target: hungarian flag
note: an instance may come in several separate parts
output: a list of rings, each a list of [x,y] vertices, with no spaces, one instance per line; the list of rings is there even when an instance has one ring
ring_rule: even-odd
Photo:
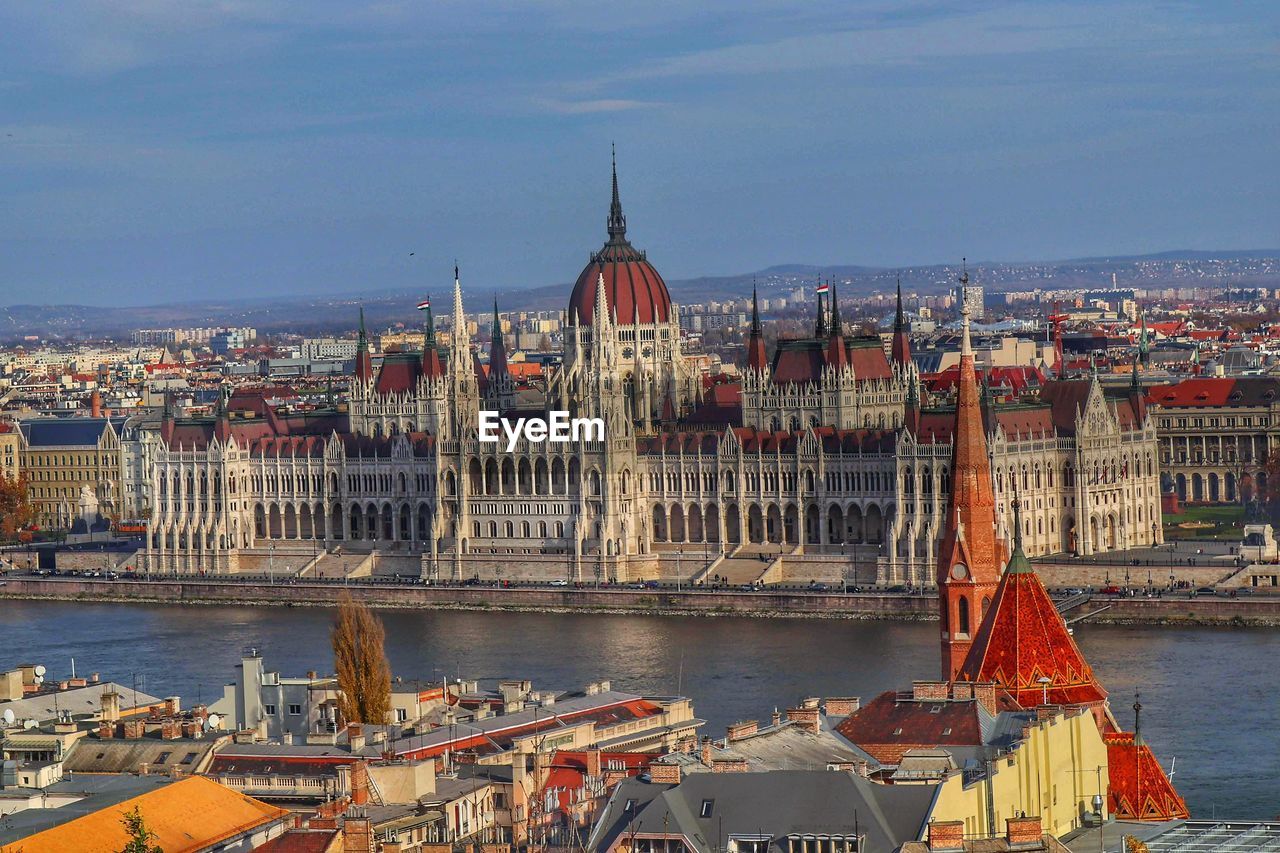
[[[829,291],[829,287],[828,283],[824,282],[819,282],[816,291],[819,294],[824,294]]]
[[[417,308],[418,310],[423,311],[430,309],[430,302],[429,298],[427,298],[418,303]]]

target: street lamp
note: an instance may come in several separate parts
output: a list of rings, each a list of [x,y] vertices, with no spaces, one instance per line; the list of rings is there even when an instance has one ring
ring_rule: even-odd
[[[274,585],[274,558],[275,544],[271,543],[269,546],[269,584]]]
[[[1043,698],[1042,705],[1048,705],[1048,690],[1051,679],[1047,676],[1041,676],[1037,681],[1042,686]]]

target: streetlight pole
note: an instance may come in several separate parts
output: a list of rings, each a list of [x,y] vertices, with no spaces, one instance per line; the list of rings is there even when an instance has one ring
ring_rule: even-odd
[[[274,556],[275,546],[273,542],[269,546],[269,585],[274,585]]]

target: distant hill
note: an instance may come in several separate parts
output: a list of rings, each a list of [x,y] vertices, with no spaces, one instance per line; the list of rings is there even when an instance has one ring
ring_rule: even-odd
[[[140,308],[110,308],[70,305],[15,304],[0,310],[0,342],[12,343],[28,335],[52,340],[97,337],[125,338],[134,328],[250,326],[266,333],[288,331],[314,335],[353,329],[361,305],[371,328],[383,328],[396,323],[419,324],[414,308],[420,291],[377,289],[343,295],[267,297],[227,300],[206,299]],[[1143,255],[1102,257],[1036,262],[981,261],[967,264],[971,279],[993,291],[1028,289],[1106,288],[1111,286],[1112,274],[1122,287],[1173,287],[1280,286],[1280,249],[1233,251],[1177,250]],[[960,270],[959,264],[886,267],[790,263],[742,274],[667,281],[676,303],[691,304],[749,296],[754,282],[765,294],[813,284],[820,276],[856,286],[858,293],[889,292],[898,280],[910,293],[940,293],[953,285]],[[498,292],[501,310],[559,310],[566,306],[572,286],[571,282]],[[469,312],[483,312],[487,307],[477,293],[467,302]],[[436,294],[438,314],[448,310],[446,293]]]

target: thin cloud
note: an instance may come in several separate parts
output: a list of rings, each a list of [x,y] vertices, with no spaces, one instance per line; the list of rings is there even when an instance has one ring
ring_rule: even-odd
[[[614,99],[602,98],[596,99],[569,101],[565,100],[539,99],[534,102],[536,106],[546,111],[562,115],[579,115],[624,112],[656,108],[663,106],[663,102],[629,99]]]

